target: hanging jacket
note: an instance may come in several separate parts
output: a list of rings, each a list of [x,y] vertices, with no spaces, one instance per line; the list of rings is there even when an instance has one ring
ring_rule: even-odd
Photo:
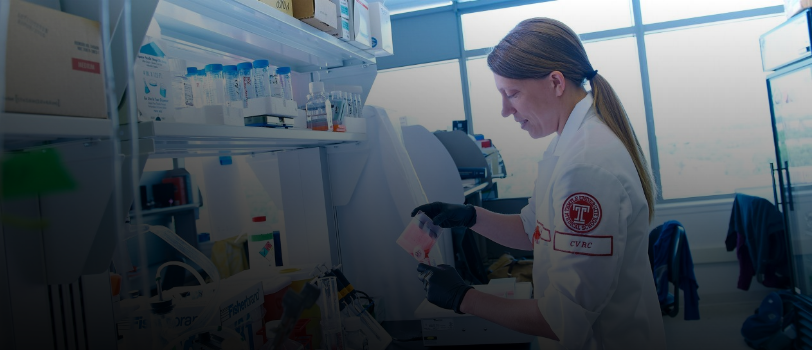
[[[734,200],[730,219],[728,232],[725,243],[727,251],[737,250],[740,268],[738,288],[744,290],[749,289],[753,274],[765,286],[775,288],[788,288],[790,283],[786,244],[784,236],[783,220],[781,214],[773,204],[765,199],[742,194],[737,194]]]
[[[654,244],[654,262],[653,267],[655,283],[657,288],[658,297],[661,305],[667,302],[668,298],[668,285],[670,273],[668,265],[671,255],[671,251],[670,246],[673,239],[673,235],[681,233],[677,228],[682,225],[677,221],[671,220],[663,224],[661,232],[657,240]],[[697,290],[698,286],[694,272],[692,258],[687,238],[684,234],[680,240],[678,250],[680,264],[678,281],[671,281],[684,291],[684,301],[685,305],[684,314],[684,320],[699,320],[699,316],[698,303],[699,299]]]

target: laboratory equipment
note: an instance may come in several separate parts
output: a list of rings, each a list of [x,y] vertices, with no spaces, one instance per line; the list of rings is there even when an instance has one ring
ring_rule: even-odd
[[[207,105],[216,105],[220,106],[225,104],[225,79],[223,73],[223,64],[210,64],[205,67],[206,71],[206,77],[207,101]]]
[[[319,306],[321,310],[322,344],[322,348],[326,350],[341,350],[345,349],[344,338],[339,302],[339,296],[335,276],[327,276],[318,279],[318,283],[321,293],[320,303]]]
[[[320,131],[332,131],[332,109],[330,101],[326,97],[324,93],[324,86],[323,82],[311,82],[309,87],[312,97],[307,101],[306,110],[309,129]]]
[[[227,85],[226,90],[228,98],[228,104],[233,107],[243,107],[244,103],[241,97],[242,87],[242,80],[238,72],[236,65],[227,65],[223,67],[225,79]]]
[[[331,103],[333,118],[333,132],[346,132],[346,126],[344,121],[346,110],[347,102],[343,99],[340,91],[331,91],[329,97]]]
[[[263,59],[261,60],[255,60],[253,63],[253,69],[254,85],[256,92],[256,97],[267,97],[271,96],[271,83],[270,78],[272,74],[271,74],[268,60]]]
[[[253,66],[251,62],[238,63],[237,67],[239,75],[242,81],[241,99],[246,100],[253,99],[257,97],[256,92],[253,81]]]
[[[272,116],[252,116],[250,117],[244,117],[245,121],[245,126],[264,127],[284,128],[288,128],[293,127],[294,122],[293,118]]]
[[[290,67],[278,67],[276,70],[276,80],[277,84],[275,93],[272,89],[272,96],[282,98],[286,100],[292,100],[293,98],[291,79],[291,71]]]
[[[369,350],[369,342],[361,327],[361,319],[358,317],[349,317],[343,320],[345,333],[346,347],[349,350]]]

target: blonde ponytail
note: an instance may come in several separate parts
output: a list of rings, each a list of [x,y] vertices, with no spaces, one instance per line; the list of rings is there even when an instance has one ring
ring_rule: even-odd
[[[599,115],[610,129],[621,141],[630,155],[637,171],[649,209],[649,222],[653,219],[655,212],[655,207],[657,191],[648,163],[634,131],[629,121],[626,111],[615,92],[607,80],[597,73],[590,81],[593,97],[593,103]]]
[[[648,204],[650,222],[654,218],[657,189],[643,152],[623,106],[614,90],[606,79],[593,70],[583,46],[577,34],[560,21],[548,18],[532,18],[521,22],[499,42],[488,56],[487,61],[489,68],[500,76],[512,79],[537,79],[545,77],[553,71],[559,71],[569,80],[576,83],[590,82],[594,99],[593,103],[600,117],[624,145],[634,163]]]

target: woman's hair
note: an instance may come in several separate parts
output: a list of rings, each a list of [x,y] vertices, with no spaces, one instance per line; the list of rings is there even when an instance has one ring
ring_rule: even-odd
[[[488,56],[487,61],[489,68],[497,75],[512,79],[537,79],[546,77],[553,71],[560,71],[565,78],[582,86],[585,79],[589,80],[594,98],[594,105],[601,119],[621,141],[631,156],[640,179],[649,208],[649,221],[653,218],[655,209],[656,187],[643,152],[623,106],[615,92],[607,80],[595,72],[589,61],[585,50],[577,34],[564,24],[556,20],[548,18],[535,18],[522,21],[501,40]]]

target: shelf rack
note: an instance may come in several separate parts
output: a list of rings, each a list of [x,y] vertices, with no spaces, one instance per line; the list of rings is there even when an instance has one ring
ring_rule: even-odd
[[[338,39],[274,8],[257,0],[164,0],[159,3],[154,14],[154,18],[161,28],[162,35],[177,39],[171,43],[187,47],[181,48],[191,51],[198,51],[205,48],[253,59],[264,58],[270,59],[276,66],[290,66],[294,71],[307,72],[327,68],[339,67],[356,64],[376,64],[375,56]]]
[[[164,122],[143,122],[138,124],[138,136],[145,141],[152,141],[150,153],[152,158],[171,158],[201,156],[210,156],[219,154],[228,155],[234,155],[326,146],[344,143],[361,142],[367,139],[366,133],[340,133],[306,130],[247,127],[220,125],[191,124]],[[120,136],[122,140],[129,140],[129,126],[123,126],[120,130]]]

